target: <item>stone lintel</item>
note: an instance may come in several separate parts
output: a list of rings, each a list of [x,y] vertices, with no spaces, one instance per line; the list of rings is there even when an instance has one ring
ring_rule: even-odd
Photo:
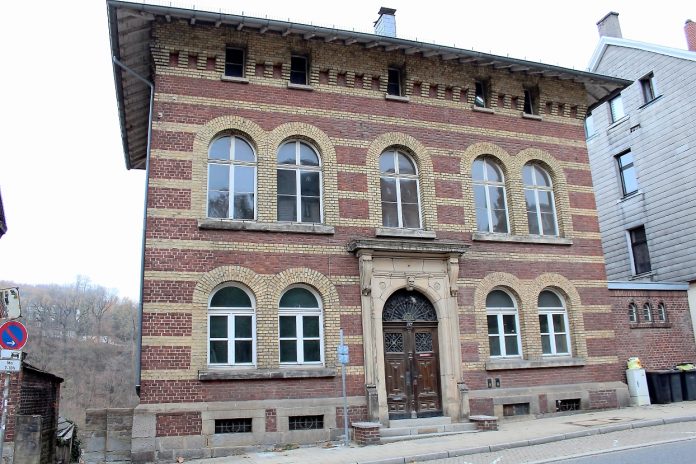
[[[514,360],[490,360],[486,363],[485,367],[486,371],[525,369],[546,368],[568,367],[585,366],[587,362],[584,358],[574,358],[568,357],[566,358],[554,358],[534,360],[512,359]]]
[[[572,245],[573,243],[572,239],[554,236],[524,235],[515,235],[496,233],[487,233],[475,232],[472,236],[472,240],[477,241],[490,241],[501,242],[524,243],[544,244],[555,245]]]
[[[242,230],[269,232],[301,233],[312,234],[331,235],[335,233],[335,227],[326,225],[310,223],[306,224],[302,223],[267,222],[251,221],[244,221],[225,219],[203,219],[198,221],[198,229]]]
[[[199,370],[198,377],[200,381],[210,380],[247,380],[270,379],[310,378],[337,377],[337,370],[329,368],[319,368],[315,369],[265,369],[243,370]]]
[[[465,253],[469,245],[463,242],[453,241],[430,241],[402,240],[370,238],[353,240],[349,243],[347,248],[349,252],[357,253],[361,251],[368,250],[373,253],[398,254],[406,254],[404,253],[419,254],[456,255],[460,256]]]

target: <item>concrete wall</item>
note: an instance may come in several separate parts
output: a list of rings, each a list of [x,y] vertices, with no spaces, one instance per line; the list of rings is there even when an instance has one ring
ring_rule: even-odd
[[[114,463],[131,461],[131,439],[133,432],[133,409],[124,408],[116,409],[90,409],[86,411],[86,420],[84,428],[80,430],[83,456],[86,463]]]

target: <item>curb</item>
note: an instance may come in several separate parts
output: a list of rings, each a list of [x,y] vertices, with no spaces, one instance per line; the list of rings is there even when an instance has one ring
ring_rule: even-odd
[[[365,461],[358,461],[354,464],[404,464],[450,458],[499,451],[516,448],[556,442],[576,438],[627,430],[685,422],[696,422],[696,415],[692,416],[681,416],[662,419],[647,419],[624,424],[614,424],[597,428],[562,434],[504,443],[445,451],[440,451],[406,456]],[[540,461],[536,464],[541,464],[554,461]],[[683,441],[679,440],[668,440],[663,442]],[[579,457],[583,455],[572,457]]]

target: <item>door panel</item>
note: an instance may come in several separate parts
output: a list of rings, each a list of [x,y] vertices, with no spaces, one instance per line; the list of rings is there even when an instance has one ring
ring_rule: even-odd
[[[416,410],[418,417],[424,417],[432,415],[439,415],[441,412],[441,407],[439,381],[439,361],[437,353],[437,328],[422,328],[414,327],[415,361],[415,369],[417,373],[417,380],[414,386],[414,393]]]

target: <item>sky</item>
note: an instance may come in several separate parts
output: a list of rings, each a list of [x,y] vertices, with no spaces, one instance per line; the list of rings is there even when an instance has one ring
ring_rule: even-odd
[[[144,187],[144,171],[126,169],[120,135],[104,0],[42,0],[30,2],[3,2],[3,24],[0,28],[0,49],[3,62],[0,80],[1,132],[0,142],[0,189],[9,231],[0,240],[0,279],[28,284],[71,283],[79,275],[133,300],[139,299]],[[596,22],[610,11],[618,12],[624,38],[685,49],[684,23],[688,19],[696,20],[696,2],[684,0],[585,0],[581,2],[499,0],[433,3],[411,0],[353,0],[347,9],[339,2],[255,0],[251,2],[212,0],[151,2],[211,11],[277,19],[370,33],[380,6],[396,8],[397,37],[404,38],[585,70],[598,40]]]

